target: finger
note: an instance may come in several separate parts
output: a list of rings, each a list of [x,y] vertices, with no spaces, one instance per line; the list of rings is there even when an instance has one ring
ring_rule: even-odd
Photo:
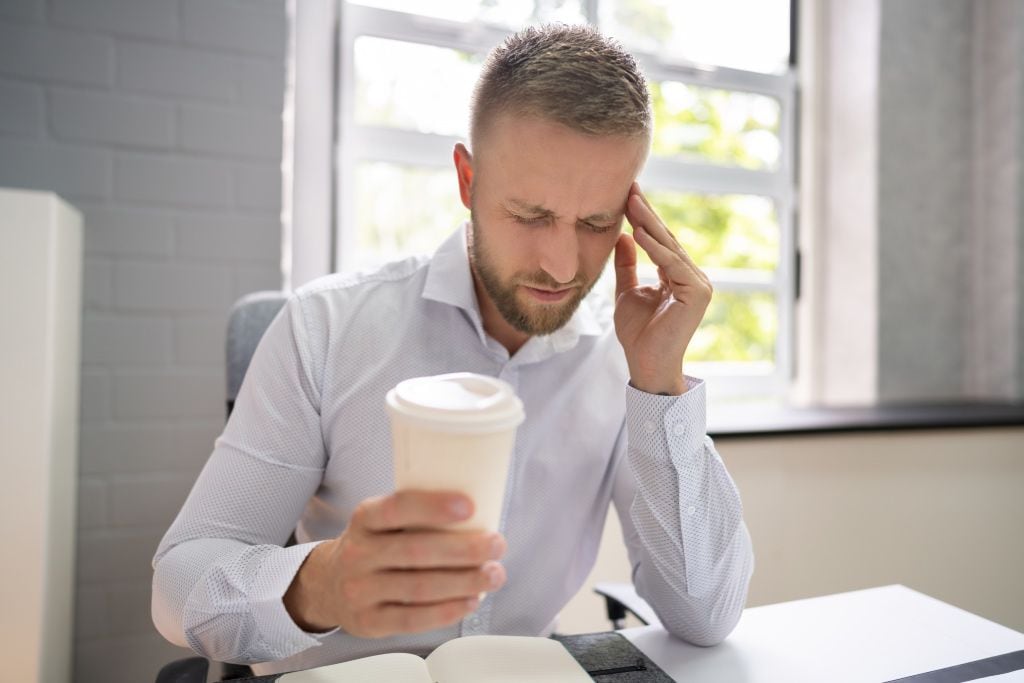
[[[377,638],[402,633],[414,633],[432,630],[456,623],[473,611],[479,606],[479,597],[450,600],[428,605],[399,605],[395,604],[385,605],[358,613],[355,636]]]
[[[663,222],[643,195],[638,191],[630,195],[626,208],[626,216],[635,229],[643,226],[658,241],[667,247],[680,247],[679,242]]]
[[[615,250],[616,298],[624,292],[633,289],[639,285],[636,269],[637,263],[636,246],[632,237],[625,233],[621,233],[616,243]]]
[[[366,554],[369,566],[376,569],[466,568],[479,566],[490,560],[498,559],[504,555],[507,545],[503,537],[499,533],[469,531],[465,532],[421,531],[378,535],[365,540],[373,549]]]
[[[673,259],[672,263],[662,266],[658,266],[658,278],[663,296],[671,296],[681,303],[706,306],[711,300],[713,289],[710,281],[703,277],[700,271],[686,263],[677,255],[672,253],[664,246],[657,243],[641,228],[636,232],[639,239],[637,243],[644,247],[645,241],[649,241],[650,253],[660,250],[659,257]],[[653,254],[650,259],[655,260]]]
[[[473,502],[464,494],[453,492],[403,490],[384,497],[367,499],[361,503],[353,513],[351,523],[354,527],[373,532],[391,531],[400,529],[440,527],[464,520],[472,516]]]
[[[462,598],[466,599],[478,596],[482,593],[499,589],[506,581],[505,569],[497,562],[489,561],[480,568],[452,570],[409,570],[382,572],[373,575],[372,585],[367,587],[366,593],[376,596],[373,603],[429,604]]]
[[[634,229],[634,237],[637,243],[650,257],[652,261],[660,270],[670,283],[677,283],[681,284],[695,279],[700,280],[696,273],[696,268],[682,256],[680,252],[654,239],[645,226]]]
[[[643,229],[638,229],[635,233],[639,244],[648,251],[652,259],[658,266],[659,278],[663,291],[670,294],[679,301],[686,303],[698,303],[704,299],[705,306],[711,295],[712,287],[706,276],[690,262],[685,261],[680,255],[657,242]]]
[[[657,215],[645,196],[637,194],[638,201],[631,198],[633,207],[630,221],[634,226],[634,235],[638,225],[645,227],[650,235],[658,244],[662,245],[679,254],[686,263],[701,280],[711,284],[707,274],[699,267],[674,234]]]
[[[664,269],[660,266],[658,266],[657,271],[659,278],[659,282],[666,287],[670,286],[671,283]]]

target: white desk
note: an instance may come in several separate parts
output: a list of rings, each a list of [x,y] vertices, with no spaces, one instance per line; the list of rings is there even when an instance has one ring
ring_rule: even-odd
[[[865,682],[878,683],[1024,649],[1023,634],[899,585],[884,587],[746,609],[734,632],[720,645],[712,648],[695,647],[668,635],[660,625],[626,629],[620,632],[676,680],[691,683]],[[1022,671],[992,681],[1024,680]]]

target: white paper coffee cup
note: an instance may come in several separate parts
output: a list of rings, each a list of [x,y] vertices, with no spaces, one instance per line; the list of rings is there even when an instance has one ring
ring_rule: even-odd
[[[447,528],[498,531],[509,464],[517,426],[524,420],[523,405],[510,385],[496,378],[470,373],[454,373],[405,380],[387,393],[386,402],[392,425],[396,489],[451,490],[467,494],[474,501],[474,513],[470,519]]]

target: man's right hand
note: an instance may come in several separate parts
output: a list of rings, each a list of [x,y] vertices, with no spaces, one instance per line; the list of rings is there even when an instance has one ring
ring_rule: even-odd
[[[473,504],[464,494],[407,490],[360,502],[343,534],[312,549],[284,597],[285,608],[300,627],[309,632],[323,632],[338,626],[350,635],[372,638],[431,630],[453,624],[477,608],[480,593],[498,590],[507,579],[503,566],[497,562],[507,549],[504,538],[496,532],[446,531],[442,527],[470,518]]]

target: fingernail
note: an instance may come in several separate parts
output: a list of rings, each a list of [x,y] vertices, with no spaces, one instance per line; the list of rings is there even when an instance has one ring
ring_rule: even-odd
[[[506,548],[506,544],[500,535],[495,534],[492,538],[490,545],[490,557],[493,559],[498,559],[503,555]]]
[[[501,569],[496,563],[488,566],[483,570],[484,572],[487,583],[487,590],[499,588],[501,582]]]
[[[448,506],[450,513],[458,519],[464,519],[469,517],[470,513],[470,504],[463,498],[455,498],[449,502]]]

